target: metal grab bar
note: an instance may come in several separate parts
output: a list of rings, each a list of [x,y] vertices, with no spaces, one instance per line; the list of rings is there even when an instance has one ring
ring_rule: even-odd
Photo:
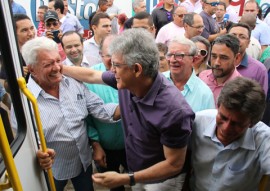
[[[12,186],[14,191],[21,191],[23,190],[22,187],[17,171],[14,161],[13,157],[8,140],[6,134],[4,127],[3,120],[2,122],[2,118],[0,115],[0,149],[2,153],[2,155],[9,177],[6,182],[0,185],[0,190],[3,190],[11,187]]]
[[[19,86],[22,91],[27,98],[29,99],[33,106],[35,118],[37,125],[38,132],[40,140],[42,152],[46,152],[47,148],[45,138],[43,133],[42,124],[40,118],[37,101],[33,95],[29,90],[26,85],[25,79],[22,77],[21,77],[17,79],[18,83]],[[52,171],[50,168],[49,170],[47,170],[48,177],[50,185],[52,191],[56,191]]]

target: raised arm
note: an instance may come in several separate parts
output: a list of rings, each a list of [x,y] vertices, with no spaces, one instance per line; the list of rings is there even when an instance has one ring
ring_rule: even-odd
[[[102,73],[104,72],[94,70],[92,69],[82,67],[74,66],[69,66],[63,65],[63,69],[62,70],[63,74],[71,77],[80,81],[86,82],[89,83],[100,84],[104,84],[103,80],[102,79]]]

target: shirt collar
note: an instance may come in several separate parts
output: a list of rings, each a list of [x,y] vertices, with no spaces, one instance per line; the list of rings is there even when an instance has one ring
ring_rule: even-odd
[[[30,77],[28,81],[27,86],[33,95],[36,99],[41,95],[43,96],[46,92],[35,82],[31,75],[30,76]],[[69,86],[69,81],[67,77],[63,76],[63,77],[60,83],[60,87],[61,85],[68,86]]]
[[[99,46],[96,42],[94,38],[94,36],[90,38],[89,41],[90,44],[94,44],[96,47],[100,47]]]
[[[240,64],[241,66],[248,67],[248,56],[245,52],[245,54]]]
[[[83,59],[81,65],[79,66],[89,68],[90,66],[90,65],[87,60],[85,56],[83,54]],[[63,62],[65,65],[70,66],[74,66],[74,65],[67,56],[66,58]]]
[[[154,103],[159,91],[163,81],[164,81],[165,77],[162,74],[158,73],[150,89],[144,97],[140,99],[135,96],[134,95],[132,99],[136,102],[139,102],[144,104],[146,105],[153,106]]]
[[[255,143],[252,129],[253,127],[247,129],[243,136],[236,140],[230,144],[226,146],[226,148],[234,150],[238,148],[241,148],[249,150],[255,150]],[[218,139],[216,135],[216,118],[212,118],[214,119],[210,122],[207,129],[206,127],[203,133],[204,136],[211,138],[212,141],[215,142],[221,143]]]

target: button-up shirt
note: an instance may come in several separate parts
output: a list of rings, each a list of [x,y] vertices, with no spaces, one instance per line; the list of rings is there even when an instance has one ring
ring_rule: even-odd
[[[193,191],[237,191],[244,190],[253,191],[258,190],[258,187],[260,180],[264,174],[269,175],[270,173],[270,151],[269,147],[270,137],[270,128],[262,122],[259,122],[252,127],[247,129],[245,133],[241,137],[225,147],[223,145],[218,139],[216,135],[216,120],[217,110],[206,110],[196,113],[196,118],[194,124],[192,135],[192,164],[194,172],[190,182]]]
[[[195,112],[207,109],[213,109],[215,108],[215,104],[213,94],[211,90],[201,79],[196,76],[194,70],[187,82],[184,86],[184,88],[181,92],[184,97],[193,110]],[[167,79],[173,83],[171,76],[170,71],[168,71],[163,73]]]
[[[127,160],[129,170],[134,172],[145,169],[158,163],[165,160],[163,145],[164,145],[170,148],[182,148],[187,145],[191,132],[191,127],[194,117],[192,110],[178,89],[161,74],[158,74],[155,79],[151,87],[147,93],[142,99],[135,96],[127,89],[118,89],[119,99],[119,103],[121,111],[123,130],[124,128]],[[102,78],[105,83],[116,88],[117,83],[114,74],[111,72],[104,72]]]
[[[44,133],[48,148],[54,149],[57,153],[55,159],[52,169],[54,177],[59,180],[69,179],[78,176],[83,168],[85,171],[91,163],[92,159],[92,154],[88,140],[85,118],[90,114],[96,118],[99,118],[100,120],[113,122],[112,116],[117,105],[113,104],[104,105],[102,100],[98,96],[87,89],[85,85],[71,78],[63,77],[63,78],[59,85],[59,99],[56,98],[47,93],[31,78],[30,78],[27,86],[37,100]]]
[[[83,44],[84,48],[84,52],[83,52],[87,60],[91,67],[92,66],[98,64],[102,62],[102,59],[99,53],[99,46],[96,42],[94,38],[94,35],[93,37],[85,41],[84,42]]]
[[[237,77],[241,76],[241,74],[235,69],[233,73],[232,73],[230,77],[221,84],[218,84],[215,78],[212,73],[212,70],[206,70],[202,71],[199,75],[200,79],[204,81],[210,88],[212,90],[214,97],[216,105],[217,103],[217,99],[220,93],[226,82],[227,82]]]

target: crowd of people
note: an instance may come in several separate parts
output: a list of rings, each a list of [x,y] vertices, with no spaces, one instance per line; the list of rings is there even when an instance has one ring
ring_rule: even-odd
[[[259,5],[255,0],[245,1],[242,18],[238,17],[231,4],[231,0],[181,0],[178,5],[172,0],[160,0],[151,13],[146,12],[145,0],[133,0],[132,5],[134,16],[130,18],[115,5],[113,0],[98,0],[98,9],[89,16],[89,39],[84,38],[84,29],[77,17],[68,13],[68,0],[50,0],[47,5],[40,6],[37,13],[39,20],[37,31],[23,7],[12,1],[13,17],[21,61],[22,72],[28,82],[28,87],[38,101],[46,141],[49,148],[46,152],[37,151],[38,164],[45,170],[52,168],[57,191],[62,191],[70,179],[76,191],[84,191],[94,190],[93,183],[107,187],[114,191],[125,191],[124,185],[130,185],[133,191],[175,191],[184,190],[205,191],[210,190],[221,191],[256,190],[263,175],[270,175],[270,151],[268,141],[270,141],[270,117],[267,112],[270,108],[269,70],[270,66],[270,37],[269,14],[262,17]],[[7,86],[0,88],[1,99],[10,109],[10,101],[6,101],[8,93]],[[16,130],[16,120],[12,114],[12,126]],[[93,173],[92,165],[96,166],[98,173]]]

